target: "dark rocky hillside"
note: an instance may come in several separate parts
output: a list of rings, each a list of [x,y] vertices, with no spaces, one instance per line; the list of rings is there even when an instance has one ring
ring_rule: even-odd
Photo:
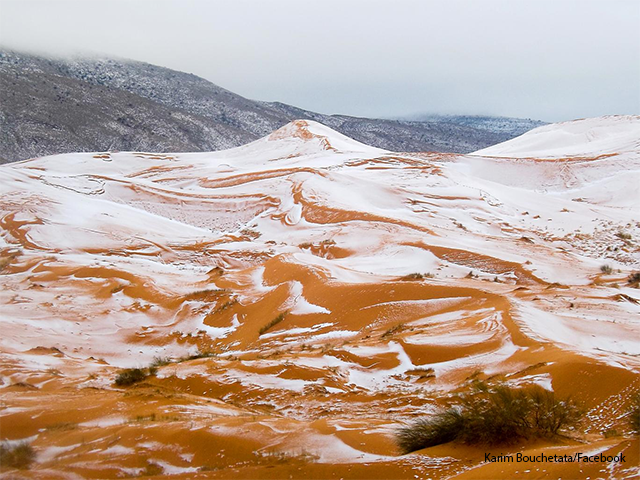
[[[0,49],[0,163],[65,152],[118,150],[129,151],[211,151],[242,145],[267,134],[292,120],[300,118],[315,120],[367,144],[395,151],[442,151],[466,153],[507,140],[541,124],[541,122],[489,117],[430,117],[423,121],[384,120],[319,114],[284,104],[254,101],[235,94],[197,76],[135,61],[110,59],[52,59]]]

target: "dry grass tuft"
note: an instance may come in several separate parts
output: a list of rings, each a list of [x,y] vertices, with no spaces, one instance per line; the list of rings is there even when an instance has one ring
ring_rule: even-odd
[[[7,468],[28,469],[35,459],[35,451],[28,443],[24,442],[14,445],[4,444],[0,444],[0,467]]]
[[[280,314],[272,320],[267,324],[260,328],[259,332],[259,336],[265,333],[276,325],[283,321],[287,313],[288,312],[285,312]]]

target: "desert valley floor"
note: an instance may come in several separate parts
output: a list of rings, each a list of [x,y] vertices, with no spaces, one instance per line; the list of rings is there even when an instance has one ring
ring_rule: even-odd
[[[639,438],[631,434],[626,416],[632,396],[640,392],[640,291],[626,281],[640,266],[640,116],[613,116],[543,126],[513,140],[469,155],[395,153],[368,147],[314,122],[295,121],[259,141],[234,149],[210,153],[170,154],[110,152],[65,154],[0,166],[0,440],[31,443],[37,457],[29,470],[0,470],[8,478],[52,479],[154,477],[219,479],[228,478],[632,478],[640,475]],[[447,406],[479,380],[489,385],[536,385],[579,401],[586,411],[581,425],[562,437],[489,448],[450,443],[401,456],[393,437],[400,426]],[[625,463],[485,463],[487,452],[625,453]],[[147,368],[155,362],[158,371],[132,386],[117,386],[113,381],[123,368]]]

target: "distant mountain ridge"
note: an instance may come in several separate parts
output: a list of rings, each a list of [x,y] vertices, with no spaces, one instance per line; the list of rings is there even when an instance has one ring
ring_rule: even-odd
[[[317,121],[366,144],[394,151],[441,151],[465,153],[481,149],[514,138],[544,122],[488,117],[433,117],[426,121],[368,119],[341,115],[324,115],[281,103],[249,100],[197,76],[141,62],[108,58],[78,59],[52,59],[0,48],[0,163],[65,152],[118,150],[125,151],[213,151],[245,144],[268,134],[295,119],[307,119]]]
[[[547,123],[537,120],[497,116],[475,115],[422,115],[411,118],[407,120],[426,122],[449,123],[471,127],[495,133],[500,132],[515,137],[521,135],[527,131],[547,124]]]

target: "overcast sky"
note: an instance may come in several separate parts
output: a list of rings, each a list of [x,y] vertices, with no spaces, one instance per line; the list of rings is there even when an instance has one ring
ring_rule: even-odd
[[[283,102],[324,113],[337,113],[376,117],[404,116],[421,113],[502,115],[555,121],[608,114],[640,114],[640,0],[212,0],[0,0],[0,45],[14,49],[61,55],[89,52],[130,58],[196,74],[251,99]]]

